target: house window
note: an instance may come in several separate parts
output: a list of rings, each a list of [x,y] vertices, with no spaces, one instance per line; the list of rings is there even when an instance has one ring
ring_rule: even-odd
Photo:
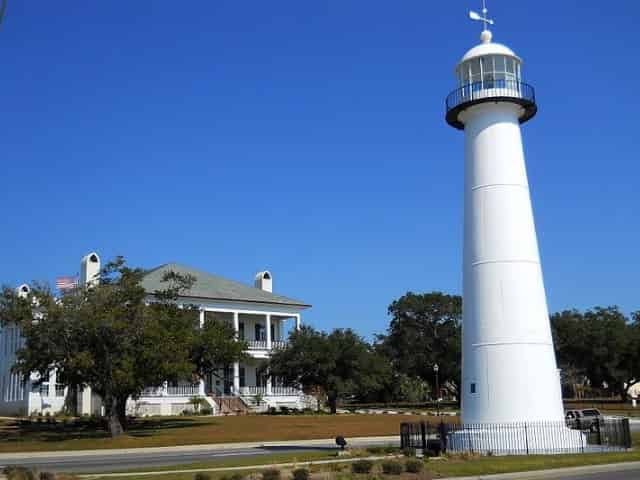
[[[245,379],[245,369],[244,367],[240,367],[239,372],[239,379],[240,387],[244,387],[246,386]]]
[[[470,386],[470,392],[471,394],[475,394],[477,393],[476,388],[476,383],[471,383]]]
[[[266,339],[266,329],[264,325],[260,324],[255,324],[255,340],[258,341],[265,341]]]
[[[239,340],[245,340],[245,327],[244,322],[239,322],[239,326],[238,336]]]

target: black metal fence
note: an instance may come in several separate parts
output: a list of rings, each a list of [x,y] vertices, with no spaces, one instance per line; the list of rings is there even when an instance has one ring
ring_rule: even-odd
[[[584,453],[608,451],[623,451],[631,448],[631,438],[629,420],[625,418],[600,419],[585,422],[521,422],[497,424],[458,424],[421,422],[417,423],[401,423],[401,448],[421,449],[425,452],[469,452],[487,455],[520,455],[539,454]]]

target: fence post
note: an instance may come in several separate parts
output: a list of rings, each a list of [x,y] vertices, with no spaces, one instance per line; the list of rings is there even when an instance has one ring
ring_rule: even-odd
[[[600,419],[598,418],[596,418],[596,427],[597,435],[598,445],[602,446],[602,438],[600,424]]]
[[[529,455],[529,450],[528,433],[527,424],[528,423],[524,422],[525,441],[526,447],[526,454]]]
[[[631,441],[630,427],[630,423],[629,418],[624,418],[622,421],[623,432],[624,442],[623,440],[623,445],[626,449],[630,449],[632,444]]]
[[[427,453],[427,430],[426,425],[424,421],[420,422],[421,436],[422,447],[423,453]]]

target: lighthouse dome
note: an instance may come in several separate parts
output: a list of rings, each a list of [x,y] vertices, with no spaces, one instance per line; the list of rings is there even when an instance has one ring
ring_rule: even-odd
[[[518,56],[509,48],[504,45],[497,43],[487,42],[489,43],[482,43],[470,49],[462,58],[460,62],[461,63],[474,58],[490,55],[502,55],[517,58],[521,62]]]

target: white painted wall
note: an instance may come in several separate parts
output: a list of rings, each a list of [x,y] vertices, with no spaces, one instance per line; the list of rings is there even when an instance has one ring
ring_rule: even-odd
[[[464,291],[462,414],[464,423],[483,423],[525,421],[562,421],[563,413],[560,386],[552,340],[527,178],[519,121],[521,110],[515,103],[482,103],[469,108],[460,115],[465,127],[465,180],[464,257],[463,261]]]

